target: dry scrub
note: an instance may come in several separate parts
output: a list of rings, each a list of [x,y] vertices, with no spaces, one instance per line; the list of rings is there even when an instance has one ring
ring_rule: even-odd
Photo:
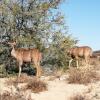
[[[25,96],[20,94],[21,93],[15,93],[17,94],[11,93],[6,91],[5,93],[1,94],[0,95],[0,100],[26,100]],[[29,98],[26,99],[28,100],[32,100],[30,96]]]
[[[26,74],[21,74],[21,75],[18,79],[17,75],[16,77],[8,78],[7,83],[6,81],[7,85],[14,85],[14,86],[18,84],[19,83],[26,83],[32,80],[33,80],[34,77],[29,76]]]
[[[85,84],[98,80],[99,78],[97,74],[95,69],[90,68],[86,68],[84,67],[82,68],[71,68],[69,71],[69,75],[68,82],[71,83]]]
[[[38,93],[44,91],[48,90],[47,89],[47,84],[44,82],[37,79],[32,79],[34,80],[29,81],[26,87],[26,89],[31,89],[33,91],[31,92]]]
[[[14,88],[19,88],[17,87],[20,83],[23,84],[21,83],[25,83],[27,84],[23,85],[23,88],[21,87],[22,88],[18,90],[28,90],[28,89],[32,90],[32,92],[36,93],[41,92],[47,90],[47,84],[44,82],[40,80],[35,77],[31,77],[26,75],[27,74],[22,74],[21,77],[17,78],[18,77],[12,78],[11,78],[7,81],[7,85],[12,85],[16,87]]]
[[[71,97],[70,96],[70,100],[90,100],[88,98],[83,95],[79,94],[78,94],[76,95],[75,95]]]

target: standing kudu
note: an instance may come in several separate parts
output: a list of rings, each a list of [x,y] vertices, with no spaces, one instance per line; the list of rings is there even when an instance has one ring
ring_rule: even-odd
[[[75,46],[76,47],[71,48],[68,53],[69,53],[72,59],[69,61],[69,66],[70,68],[71,63],[73,60],[74,58],[76,61],[77,67],[79,67],[79,65],[78,61],[80,57],[84,58],[85,60],[86,65],[89,64],[90,57],[92,56],[92,49],[90,47],[86,46],[79,47]]]
[[[21,67],[23,64],[23,62],[30,62],[34,63],[35,66],[33,67],[35,67],[37,71],[36,76],[39,77],[41,76],[41,72],[42,70],[40,64],[40,62],[42,58],[41,52],[38,51],[40,50],[33,48],[31,49],[17,48],[15,50],[16,42],[11,43],[10,41],[8,44],[11,45],[12,49],[11,54],[14,58],[16,58],[17,61],[19,65],[19,75],[18,75],[20,78],[22,67]]]

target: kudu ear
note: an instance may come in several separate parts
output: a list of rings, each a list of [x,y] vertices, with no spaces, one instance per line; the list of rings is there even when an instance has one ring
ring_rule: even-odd
[[[16,45],[16,42],[14,40],[13,45]]]
[[[71,48],[70,47],[67,51],[68,56],[71,52]]]
[[[13,46],[16,45],[16,42],[8,42],[8,44]]]

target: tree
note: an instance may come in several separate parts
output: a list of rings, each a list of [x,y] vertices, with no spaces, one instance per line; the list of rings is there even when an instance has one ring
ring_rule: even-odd
[[[23,47],[29,47],[29,48],[33,47],[37,48],[45,54],[50,55],[49,57],[47,56],[49,58],[53,61],[53,56],[57,57],[57,62],[63,63],[61,55],[62,56],[64,56],[66,52],[67,48],[75,44],[75,40],[73,38],[69,38],[69,35],[65,35],[68,34],[67,29],[64,22],[64,17],[59,10],[59,6],[62,2],[62,0],[4,0],[0,1],[0,42],[7,42],[12,40],[16,40],[18,44],[18,46]],[[62,49],[66,50],[65,51],[61,53]],[[44,62],[48,61],[47,60],[45,57]],[[9,47],[5,46],[6,47],[7,51]],[[47,49],[45,48],[48,48],[48,52],[46,51]],[[52,51],[52,54],[48,53]],[[60,64],[61,67],[63,65],[61,64]],[[4,46],[6,44],[2,45]],[[63,64],[64,66],[65,64],[65,63]],[[58,47],[59,45],[59,49]],[[3,48],[5,47],[1,47]],[[53,62],[52,64],[54,64]]]
[[[26,42],[31,45],[36,44],[37,47],[44,46],[44,45],[48,45],[49,42],[48,42],[55,33],[55,27],[57,28],[58,25],[62,26],[63,22],[62,21],[63,18],[59,12],[55,10],[55,13],[52,12],[54,12],[53,9],[57,9],[58,4],[62,1],[60,0],[4,0],[6,1],[2,1],[1,6],[2,11],[1,12],[1,16],[0,20],[1,22],[0,26],[2,30],[2,35],[4,35],[7,39],[9,38],[10,40],[14,39],[18,40],[18,43],[20,40],[22,44],[22,41]],[[33,43],[33,44],[30,43],[34,42]],[[44,44],[41,44],[42,43]]]

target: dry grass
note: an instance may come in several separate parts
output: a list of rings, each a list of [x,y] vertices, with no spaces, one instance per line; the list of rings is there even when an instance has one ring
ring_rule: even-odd
[[[6,83],[8,84],[6,85],[15,85],[19,83],[26,83],[32,80],[33,80],[34,77],[28,76],[27,74],[23,74],[18,78],[17,76],[13,78],[9,78]]]
[[[88,98],[83,95],[79,94],[78,94],[76,95],[75,95],[71,97],[70,96],[70,100],[90,100]]]
[[[14,88],[17,88],[20,90],[28,90],[29,89],[33,91],[31,92],[37,93],[47,90],[47,84],[44,82],[35,77],[31,77],[26,75],[27,74],[22,74],[24,75],[20,75],[22,76],[18,78],[17,77],[8,79],[7,83],[6,81],[7,85],[12,85],[16,87]],[[18,88],[18,85],[20,85],[20,83],[23,84],[23,87],[21,85],[21,88]],[[27,83],[25,84],[22,83]]]
[[[96,58],[92,58],[90,63],[96,70],[100,70],[100,60],[99,60]]]
[[[34,78],[35,77],[28,76],[27,74],[23,74],[18,78],[17,82],[18,80],[18,83],[26,83]]]
[[[69,71],[69,75],[68,82],[71,83],[85,84],[98,80],[99,78],[95,70],[91,68],[87,68],[83,67],[84,68],[71,68]]]
[[[8,92],[9,91],[4,92],[6,93],[0,94],[0,100],[26,100],[26,99],[24,96],[19,93],[17,94],[16,92],[16,94]],[[28,99],[27,97],[27,100],[32,100],[30,96]]]
[[[31,89],[33,91],[31,92],[37,93],[42,92],[47,90],[47,84],[46,83],[42,81],[37,79],[32,79],[34,80],[29,81],[25,89]]]

